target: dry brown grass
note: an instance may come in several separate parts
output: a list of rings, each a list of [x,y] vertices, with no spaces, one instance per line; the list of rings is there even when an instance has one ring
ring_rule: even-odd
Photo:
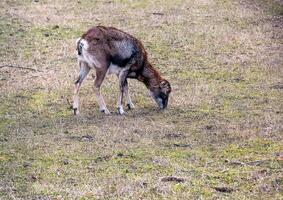
[[[276,157],[283,153],[282,140],[282,37],[282,5],[281,1],[265,0],[205,0],[165,1],[134,0],[86,1],[49,0],[29,1],[4,0],[0,2],[0,89],[0,199],[282,199],[282,164]],[[150,98],[144,86],[136,81],[130,81],[130,88],[136,109],[128,112],[125,116],[115,115],[118,90],[116,78],[110,76],[104,84],[103,91],[108,107],[113,112],[109,117],[99,113],[92,85],[91,75],[84,82],[81,93],[82,116],[77,117],[73,116],[68,103],[72,96],[73,82],[78,72],[74,51],[74,42],[77,37],[91,26],[99,24],[117,27],[130,33],[142,40],[148,51],[151,61],[172,84],[173,90],[168,109],[160,113]],[[32,70],[8,67],[6,65],[36,69]],[[173,176],[181,179],[166,178]]]

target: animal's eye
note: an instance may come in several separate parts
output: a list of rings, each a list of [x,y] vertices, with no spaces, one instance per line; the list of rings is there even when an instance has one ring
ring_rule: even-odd
[[[167,83],[164,81],[163,80],[160,84],[160,87],[163,88],[167,86]]]

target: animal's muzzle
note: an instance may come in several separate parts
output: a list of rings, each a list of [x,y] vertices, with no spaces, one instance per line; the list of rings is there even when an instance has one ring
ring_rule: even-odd
[[[162,104],[163,102],[163,109],[165,109],[167,107],[168,103],[168,98],[165,99],[164,98]]]
[[[168,98],[158,98],[160,97],[156,98],[155,100],[158,105],[160,109],[165,109],[167,107],[168,103]]]

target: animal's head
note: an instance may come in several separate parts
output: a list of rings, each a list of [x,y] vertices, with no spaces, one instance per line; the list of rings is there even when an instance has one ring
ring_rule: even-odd
[[[168,103],[169,95],[171,91],[171,87],[169,82],[167,80],[163,79],[159,84],[159,85],[152,90],[152,95],[154,99],[158,105],[160,109],[163,109],[167,107]]]

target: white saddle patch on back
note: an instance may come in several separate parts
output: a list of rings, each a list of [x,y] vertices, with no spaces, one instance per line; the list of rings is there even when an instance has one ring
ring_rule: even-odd
[[[113,42],[114,45],[119,53],[119,55],[123,58],[128,58],[132,55],[133,51],[133,44],[127,40],[123,40],[121,41]]]
[[[108,73],[108,75],[113,74],[119,75],[120,73],[120,72],[124,69],[120,67],[116,65],[115,65],[112,63],[111,63],[108,69],[107,75]]]

